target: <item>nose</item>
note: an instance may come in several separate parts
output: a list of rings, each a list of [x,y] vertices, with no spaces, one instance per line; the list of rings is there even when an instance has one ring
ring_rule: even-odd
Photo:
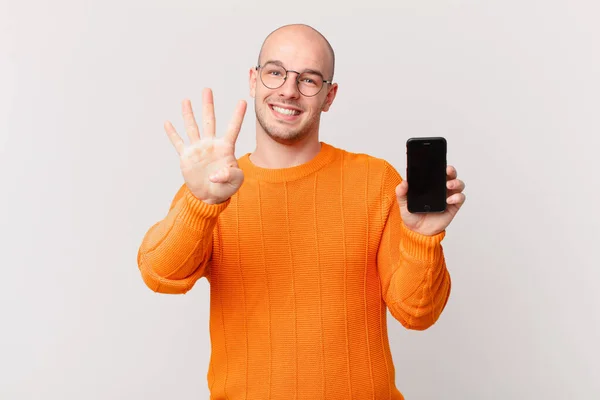
[[[288,72],[287,77],[283,85],[279,89],[278,96],[286,98],[300,98],[300,93],[298,89],[297,82],[297,73],[293,72]]]

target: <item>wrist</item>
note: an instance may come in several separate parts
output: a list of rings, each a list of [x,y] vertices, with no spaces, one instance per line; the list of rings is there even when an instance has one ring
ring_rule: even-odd
[[[218,205],[223,203],[227,201],[228,200],[218,201],[220,200],[208,199],[199,199],[199,200],[208,205]]]
[[[401,224],[401,233],[402,237],[401,244],[401,250],[405,253],[416,259],[426,261],[435,261],[440,255],[442,251],[441,242],[445,236],[445,230],[443,231],[431,234],[425,234],[415,230],[410,229],[403,221]]]
[[[206,204],[207,205],[217,205],[222,204],[228,201],[230,199],[223,199],[225,200],[210,198],[203,198],[194,194],[188,187],[187,190],[187,197],[193,201],[191,202],[201,202]]]
[[[184,206],[181,211],[180,218],[189,225],[194,227],[198,227],[204,224],[206,220],[216,219],[224,209],[226,209],[229,203],[229,199],[221,203],[210,204],[197,198],[191,191],[187,190]]]

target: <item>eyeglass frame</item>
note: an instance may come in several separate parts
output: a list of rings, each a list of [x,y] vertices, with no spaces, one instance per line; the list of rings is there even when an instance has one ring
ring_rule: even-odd
[[[296,81],[296,87],[299,93],[305,97],[313,97],[319,94],[323,90],[324,85],[322,85],[318,92],[313,95],[308,96],[303,93],[299,88],[299,77],[302,73],[297,71],[285,69],[283,66],[276,63],[272,63],[283,69],[286,73],[284,77],[283,81],[281,85],[275,88],[271,88],[265,84],[262,78],[262,74],[259,73],[259,77],[262,84],[268,89],[273,90],[280,88],[284,85],[288,77],[288,72],[293,72],[297,74]],[[328,80],[322,79],[323,84],[327,83],[331,85],[333,82],[333,80]],[[261,67],[265,66],[258,64],[255,68],[257,72]],[[270,61],[265,64],[271,63]]]

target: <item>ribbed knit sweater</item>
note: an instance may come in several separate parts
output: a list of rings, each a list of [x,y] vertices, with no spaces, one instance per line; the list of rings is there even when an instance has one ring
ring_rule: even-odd
[[[266,169],[253,165],[247,153],[237,161],[246,176],[238,192],[223,204],[209,205],[199,200],[183,185],[174,198],[166,217],[151,227],[144,238],[138,253],[138,264],[145,284],[155,292],[178,294],[188,292],[199,278],[206,277],[210,283],[210,322],[211,356],[207,379],[212,399],[283,399],[287,400],[346,399],[404,399],[395,383],[395,371],[387,336],[386,308],[406,328],[420,330],[430,327],[437,320],[445,306],[450,292],[450,281],[441,244],[445,232],[430,237],[408,230],[402,221],[395,193],[401,177],[388,162],[368,155],[352,153],[322,142],[320,153],[307,163],[284,169]]]

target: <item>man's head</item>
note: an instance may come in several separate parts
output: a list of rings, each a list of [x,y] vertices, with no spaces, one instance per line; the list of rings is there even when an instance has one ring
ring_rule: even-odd
[[[282,143],[293,143],[311,135],[318,135],[321,112],[329,110],[337,91],[337,84],[332,83],[335,64],[335,55],[329,42],[316,30],[306,25],[295,24],[281,27],[271,33],[264,41],[258,59],[258,68],[252,68],[250,72],[250,91],[255,100],[255,106],[258,128],[275,140]]]

